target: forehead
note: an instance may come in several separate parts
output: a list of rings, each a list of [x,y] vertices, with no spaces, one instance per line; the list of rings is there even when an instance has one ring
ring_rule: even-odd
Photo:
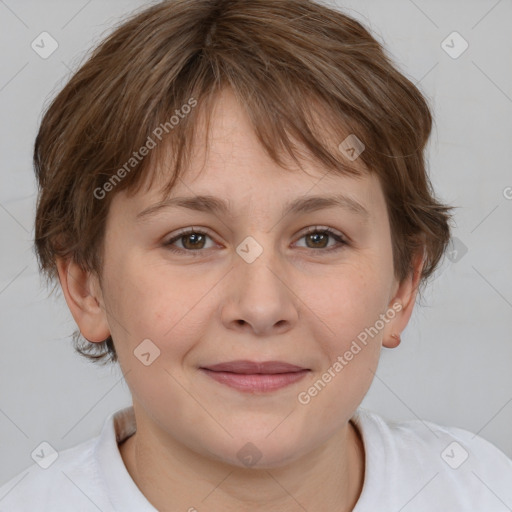
[[[288,154],[281,153],[286,168],[281,167],[268,154],[257,138],[247,113],[228,88],[219,94],[213,105],[208,124],[201,117],[196,129],[194,145],[187,167],[171,192],[170,196],[192,198],[198,196],[212,196],[221,200],[230,210],[243,208],[249,205],[254,209],[259,205],[268,210],[271,205],[289,203],[300,197],[342,195],[350,201],[366,205],[368,210],[383,203],[382,190],[377,175],[369,172],[361,161],[346,162],[361,172],[359,176],[337,173],[323,166],[297,144],[298,166]],[[169,178],[166,171],[165,160],[162,160],[152,178],[151,186],[144,192],[136,194],[133,198],[139,208],[145,208],[149,205],[169,198],[162,193]],[[332,131],[326,130],[323,138],[336,148],[338,144],[337,137]]]

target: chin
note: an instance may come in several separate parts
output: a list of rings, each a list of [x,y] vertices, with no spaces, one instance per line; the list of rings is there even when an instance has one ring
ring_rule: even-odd
[[[265,429],[259,432],[247,432],[242,435],[228,441],[229,446],[227,447],[225,452],[210,453],[216,458],[227,464],[240,468],[253,469],[270,469],[282,467],[293,462],[314,447],[307,447],[304,443],[296,441],[284,432],[270,439],[274,434],[268,435],[269,429]]]

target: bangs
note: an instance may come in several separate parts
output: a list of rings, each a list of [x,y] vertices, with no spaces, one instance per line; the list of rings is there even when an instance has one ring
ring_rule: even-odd
[[[128,196],[133,196],[141,190],[147,191],[154,186],[154,182],[164,183],[161,194],[165,197],[169,195],[177,182],[190,167],[192,154],[197,146],[208,150],[211,119],[218,97],[228,89],[233,92],[238,102],[248,115],[255,135],[270,158],[283,169],[288,170],[298,167],[307,173],[303,166],[304,162],[311,162],[330,172],[342,175],[357,176],[371,168],[370,153],[357,147],[352,151],[351,142],[367,141],[369,137],[353,118],[342,119],[328,99],[321,97],[319,91],[303,94],[305,84],[295,83],[283,89],[276,88],[285,83],[285,78],[273,74],[274,79],[270,82],[261,74],[246,78],[249,67],[240,72],[229,67],[229,63],[221,60],[222,55],[215,55],[216,59],[211,63],[200,57],[194,59],[197,65],[189,66],[192,71],[177,78],[172,91],[168,91],[163,98],[175,98],[172,105],[162,102],[161,111],[156,113],[151,123],[137,134],[134,126],[134,139],[153,146],[148,155],[118,188],[126,191]],[[170,122],[174,112],[193,102],[196,106],[176,124]],[[353,158],[354,151],[361,151],[360,158]],[[214,65],[219,74],[214,74],[212,70]]]

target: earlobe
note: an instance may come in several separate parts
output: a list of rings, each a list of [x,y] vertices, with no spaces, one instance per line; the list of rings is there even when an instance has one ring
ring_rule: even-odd
[[[388,323],[385,329],[382,342],[383,346],[387,348],[395,348],[400,344],[401,340],[400,335],[407,325],[414,309],[424,263],[422,250],[415,257],[413,261],[413,267],[409,276],[402,281],[398,286],[393,298],[390,303],[397,312],[392,321]],[[401,304],[399,308],[395,307],[397,303]]]
[[[108,323],[100,285],[96,275],[90,271],[84,270],[77,264],[70,259],[59,259],[57,261],[57,266],[61,287],[67,304],[73,317],[79,328],[82,335],[90,342],[101,342],[110,336],[110,329]]]
[[[400,334],[395,334],[397,333],[389,335],[391,336],[392,341],[388,342],[386,342],[386,348],[394,348],[398,347],[401,342],[401,338]]]

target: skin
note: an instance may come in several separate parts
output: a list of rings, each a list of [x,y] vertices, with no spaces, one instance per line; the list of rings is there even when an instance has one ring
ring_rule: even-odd
[[[392,348],[398,344],[390,335],[403,332],[413,311],[422,261],[417,257],[412,275],[400,283],[394,278],[390,230],[385,200],[378,178],[368,173],[359,179],[329,174],[319,164],[304,160],[304,170],[285,171],[274,163],[259,144],[246,115],[231,93],[225,91],[218,99],[212,116],[209,153],[199,143],[188,171],[172,192],[173,196],[209,194],[229,200],[232,210],[228,216],[173,207],[140,221],[136,214],[161,200],[160,182],[130,198],[122,191],[113,198],[107,221],[101,284],[94,273],[81,270],[72,260],[58,260],[59,278],[69,307],[82,333],[90,342],[99,342],[111,334],[132,396],[138,431],[119,447],[129,474],[150,502],[159,510],[260,511],[353,510],[364,482],[364,447],[351,418],[370,387],[382,346]],[[238,359],[286,361],[312,370],[300,382],[270,393],[244,393],[218,383],[201,372],[198,367]],[[349,347],[359,334],[395,304],[403,306],[368,343],[307,405],[299,403],[297,394],[308,389]],[[339,206],[306,214],[282,215],[282,205],[301,196],[344,193],[360,202],[370,213],[366,220]],[[349,237],[349,244],[327,254],[326,247],[338,244],[331,236],[326,243],[304,235],[304,229],[313,226],[328,227]],[[173,246],[189,252],[175,255],[165,244],[181,229],[193,226],[209,232],[202,244],[183,236]],[[260,256],[249,264],[237,254],[236,247],[249,235],[264,249]],[[160,349],[160,356],[147,367],[133,353],[143,339],[149,339]],[[248,441],[255,445],[262,458],[249,468],[236,455]]]

